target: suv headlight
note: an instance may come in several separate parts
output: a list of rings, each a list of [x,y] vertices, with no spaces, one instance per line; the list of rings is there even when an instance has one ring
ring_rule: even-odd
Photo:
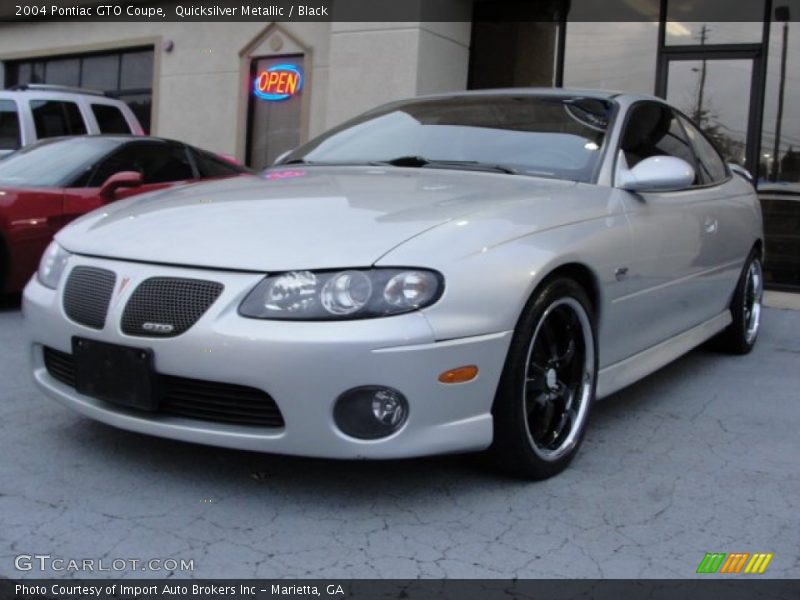
[[[240,315],[253,318],[288,320],[326,320],[371,318],[387,316],[408,312],[429,306],[439,299],[443,290],[443,279],[437,272],[417,269],[379,268],[364,270],[355,269],[331,272],[293,271],[267,277],[252,290],[241,304],[239,310]]]
[[[62,247],[53,240],[47,248],[41,258],[37,273],[37,278],[41,284],[51,289],[56,289],[63,274],[68,260],[71,254],[62,248]]]

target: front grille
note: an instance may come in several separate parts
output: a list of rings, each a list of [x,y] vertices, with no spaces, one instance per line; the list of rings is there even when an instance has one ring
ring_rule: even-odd
[[[63,307],[66,314],[70,319],[78,323],[98,330],[104,328],[108,308],[115,285],[116,277],[112,271],[93,267],[78,266],[71,271],[65,286],[63,298]]]
[[[128,335],[146,337],[172,337],[182,334],[194,325],[220,295],[224,286],[218,282],[191,279],[164,277],[154,277],[146,280],[139,285],[133,293],[126,306],[122,318],[122,331]]]
[[[272,398],[263,391],[245,386],[170,376],[164,376],[162,380],[164,390],[160,408],[161,412],[195,419],[267,427],[282,427],[284,422],[280,411]]]
[[[259,389],[232,384],[172,376],[161,374],[160,381],[161,398],[157,413],[199,420],[271,428],[279,428],[284,426],[284,421],[279,408],[270,395]],[[45,346],[44,351],[44,362],[49,374],[55,379],[71,387],[75,387],[75,367],[72,355]]]
[[[65,353],[46,347],[44,349],[44,362],[49,374],[57,380],[71,387],[76,387],[75,370],[74,360],[71,354]]]

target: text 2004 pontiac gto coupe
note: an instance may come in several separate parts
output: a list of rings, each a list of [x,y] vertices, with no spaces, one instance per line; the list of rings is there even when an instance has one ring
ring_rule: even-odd
[[[261,176],[187,186],[116,203],[87,215],[59,232],[23,296],[36,384],[51,397],[89,417],[130,430],[182,440],[259,451],[334,458],[387,458],[490,449],[502,467],[530,478],[545,478],[562,470],[574,456],[584,434],[593,401],[630,384],[715,335],[723,348],[743,355],[753,347],[760,327],[762,220],[752,184],[731,171],[705,136],[684,116],[657,98],[616,93],[534,89],[441,95],[394,103],[361,115],[291,152]]]

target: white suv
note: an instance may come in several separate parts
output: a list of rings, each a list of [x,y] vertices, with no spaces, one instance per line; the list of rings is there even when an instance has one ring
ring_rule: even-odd
[[[62,86],[39,84],[29,84],[0,91],[0,158],[19,148],[44,138],[61,136],[106,133],[144,135],[143,129],[130,108],[122,101],[108,97],[100,92]]]

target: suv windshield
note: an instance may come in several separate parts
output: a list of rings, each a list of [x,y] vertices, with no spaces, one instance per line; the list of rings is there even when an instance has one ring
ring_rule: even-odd
[[[93,138],[85,137],[46,140],[26,147],[17,151],[0,161],[0,185],[11,187],[49,187],[66,186],[114,148],[119,145],[118,141],[106,138]]]
[[[333,164],[341,165],[386,163],[407,167],[458,168],[507,172],[588,182],[593,180],[613,108],[610,102],[593,98],[523,95],[486,95],[482,94],[407,101],[384,106],[354,119],[307,143],[286,156],[280,163]]]

